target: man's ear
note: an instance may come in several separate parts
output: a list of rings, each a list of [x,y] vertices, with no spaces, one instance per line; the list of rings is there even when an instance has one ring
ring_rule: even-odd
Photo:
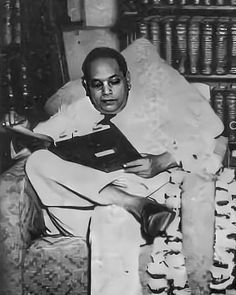
[[[131,88],[131,76],[129,71],[127,71],[126,74],[126,79],[129,91]]]
[[[87,82],[83,77],[82,79],[82,84],[86,92],[86,95],[89,96],[90,96],[89,86],[88,86]]]

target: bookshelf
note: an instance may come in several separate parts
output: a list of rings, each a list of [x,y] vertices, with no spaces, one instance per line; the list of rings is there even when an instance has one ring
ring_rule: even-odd
[[[176,69],[190,82],[200,82],[208,84],[211,90],[211,104],[216,113],[224,123],[225,128],[224,135],[228,136],[229,140],[229,148],[230,154],[228,158],[227,166],[236,167],[236,16],[236,1],[232,0],[142,0],[140,1],[127,1],[120,20],[119,26],[120,30],[121,50],[137,38],[142,36],[147,38],[155,45],[160,56]],[[130,6],[127,3],[130,3],[131,10],[126,8]]]

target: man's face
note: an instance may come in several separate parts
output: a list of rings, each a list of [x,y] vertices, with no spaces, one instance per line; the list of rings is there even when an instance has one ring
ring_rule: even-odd
[[[128,95],[128,91],[129,75],[127,75],[126,78],[120,69],[118,64],[116,60],[111,58],[100,58],[93,61],[90,65],[90,78],[87,82],[87,88],[90,99],[96,109],[103,114],[116,114],[120,112],[125,106],[127,102]]]

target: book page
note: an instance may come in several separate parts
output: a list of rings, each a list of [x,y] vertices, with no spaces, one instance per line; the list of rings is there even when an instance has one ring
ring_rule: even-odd
[[[12,130],[25,136],[29,136],[30,137],[40,139],[44,141],[54,142],[52,141],[54,140],[50,137],[46,135],[38,133],[36,133],[20,125],[16,125],[11,128],[11,130]]]

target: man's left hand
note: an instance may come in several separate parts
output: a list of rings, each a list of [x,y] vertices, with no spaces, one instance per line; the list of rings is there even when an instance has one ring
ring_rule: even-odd
[[[160,155],[146,154],[142,154],[143,158],[133,161],[127,163],[123,165],[124,171],[127,173],[133,173],[141,177],[145,178],[149,178],[153,177],[162,172],[170,168],[176,167],[178,166],[175,160],[171,154],[167,152],[164,153]]]

